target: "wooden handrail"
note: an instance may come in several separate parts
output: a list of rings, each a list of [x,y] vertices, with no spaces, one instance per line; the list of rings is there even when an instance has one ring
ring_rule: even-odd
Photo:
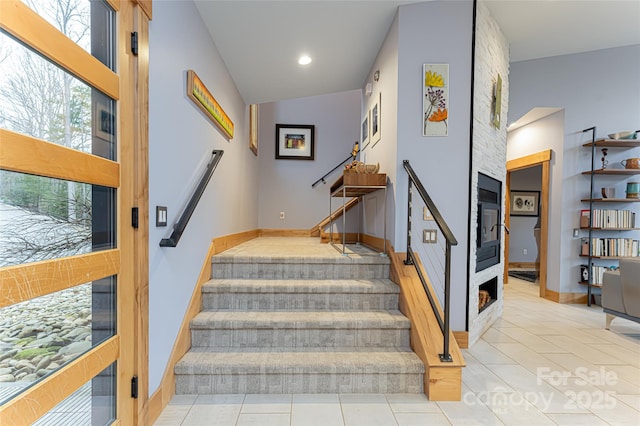
[[[342,216],[343,212],[347,212],[358,204],[358,198],[353,198],[345,204],[344,208],[341,206],[332,212],[331,215],[325,218],[316,225],[310,229],[310,235],[313,237],[320,236],[321,231],[332,221],[334,221]]]

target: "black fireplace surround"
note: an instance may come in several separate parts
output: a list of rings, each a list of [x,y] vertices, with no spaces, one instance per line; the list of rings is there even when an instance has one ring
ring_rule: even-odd
[[[476,272],[481,271],[493,265],[500,263],[500,238],[501,234],[500,230],[501,222],[501,182],[479,172],[478,177],[478,198],[477,231]]]

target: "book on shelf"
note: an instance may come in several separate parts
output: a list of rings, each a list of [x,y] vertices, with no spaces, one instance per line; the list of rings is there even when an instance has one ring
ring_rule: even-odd
[[[586,210],[581,210],[580,219],[580,227],[583,228],[616,229],[625,228],[635,228],[635,212],[629,210],[607,209],[594,209],[591,216],[589,209]]]
[[[638,257],[640,248],[640,241],[629,238],[592,238],[591,243],[591,255],[601,257]],[[582,240],[581,254],[584,255],[584,239]],[[588,248],[587,250],[587,256],[589,253]]]
[[[604,273],[607,271],[616,270],[617,268],[613,267],[609,267],[594,265],[592,263],[591,268],[592,280],[591,284],[597,286],[602,286]],[[588,265],[580,265],[580,275],[581,279],[580,282],[585,284],[589,282],[589,269]]]

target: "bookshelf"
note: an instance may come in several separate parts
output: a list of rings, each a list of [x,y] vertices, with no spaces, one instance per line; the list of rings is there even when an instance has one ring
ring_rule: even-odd
[[[600,184],[604,187],[612,186],[612,182],[621,184],[634,176],[640,176],[640,169],[624,168],[607,165],[604,160],[609,149],[622,151],[631,150],[640,147],[640,139],[595,139],[596,127],[584,130],[592,132],[592,141],[582,145],[591,149],[591,166],[589,170],[582,171],[582,175],[589,176],[589,197],[580,199],[582,203],[588,203],[588,208],[583,208],[580,213],[580,230],[585,231],[587,236],[582,236],[579,257],[587,262],[581,264],[579,283],[587,286],[587,304],[592,305],[592,289],[602,287],[602,274],[608,269],[617,267],[617,261],[624,257],[638,257],[640,249],[640,217],[636,220],[636,215],[640,206],[640,199],[634,196],[606,198],[600,194]],[[602,167],[596,168],[596,158],[602,149]]]

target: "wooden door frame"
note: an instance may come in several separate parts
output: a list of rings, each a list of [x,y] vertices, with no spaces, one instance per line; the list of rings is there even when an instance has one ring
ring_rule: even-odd
[[[540,262],[539,291],[540,297],[545,297],[547,289],[547,278],[549,211],[550,162],[553,154],[553,150],[547,150],[515,159],[507,161],[506,187],[505,202],[505,223],[508,228],[510,227],[510,204],[511,174],[512,172],[540,165],[542,168],[542,178],[540,200],[540,215],[541,219],[539,256]],[[508,233],[505,235],[504,256],[505,260],[504,267],[504,282],[508,283],[509,255],[509,249],[510,237]]]
[[[151,15],[151,0],[106,0],[117,13],[117,41],[115,47],[117,53],[118,73],[112,71],[61,33],[26,5],[18,1],[2,0],[0,4],[0,27],[18,40],[117,102],[118,114],[118,161],[112,161],[0,128],[3,143],[0,152],[3,170],[105,186],[117,189],[117,247],[111,250],[0,268],[0,278],[4,299],[0,296],[0,306],[4,306],[117,274],[117,333],[89,350],[0,407],[0,417],[12,424],[31,424],[113,362],[117,362],[116,425],[147,424],[148,387],[148,21]],[[130,42],[132,31],[138,31],[138,55],[133,55]],[[134,400],[131,390],[131,380],[134,375],[138,377],[138,397]],[[134,206],[139,209],[138,229],[129,221]],[[20,298],[8,296],[19,293]]]

